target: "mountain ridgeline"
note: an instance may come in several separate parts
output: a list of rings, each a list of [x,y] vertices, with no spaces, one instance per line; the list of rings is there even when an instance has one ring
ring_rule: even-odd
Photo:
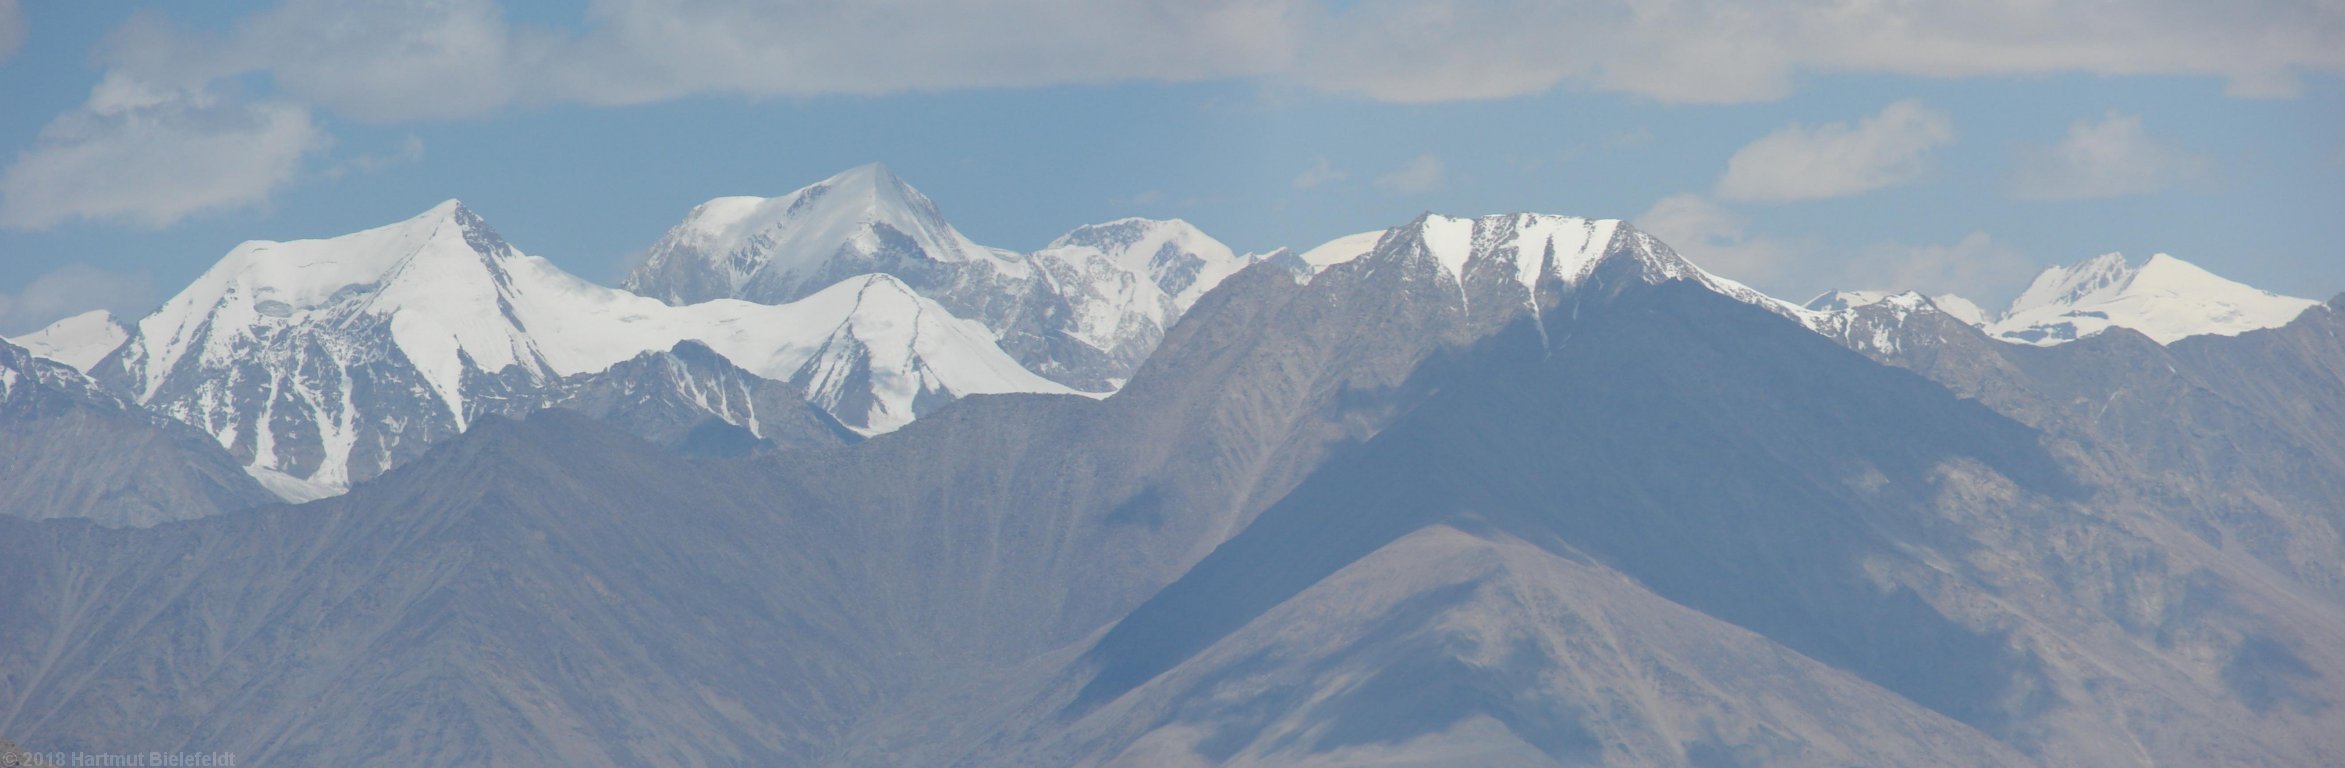
[[[780,198],[719,198],[692,211],[620,290],[590,285],[511,248],[461,205],[347,239],[248,244],[82,371],[0,345],[0,580],[0,733],[35,752],[228,751],[253,764],[732,765],[2327,765],[2345,761],[2345,371],[2345,296],[2323,305],[2253,291],[2166,258],[2055,268],[2006,313],[1951,297],[1853,290],[1794,305],[1709,273],[1628,222],[1527,214],[1419,219],[1300,252],[1238,257],[1183,223],[1127,220],[1080,228],[1032,254],[975,246],[885,168],[865,167]],[[42,340],[58,350],[107,334],[88,317]]]

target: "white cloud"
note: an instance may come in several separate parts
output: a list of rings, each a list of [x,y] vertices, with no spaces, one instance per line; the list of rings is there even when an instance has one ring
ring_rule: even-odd
[[[1374,183],[1378,188],[1401,193],[1420,193],[1437,189],[1444,183],[1446,176],[1446,166],[1440,158],[1431,153],[1417,156],[1393,171],[1377,177]]]
[[[23,42],[26,36],[26,25],[23,17],[19,0],[0,0],[0,62],[4,62],[13,55]]]
[[[2209,165],[2207,158],[2169,146],[2148,137],[2139,117],[2111,112],[2099,121],[2077,121],[2057,145],[2022,147],[2016,154],[2011,188],[2015,198],[2042,200],[2104,198],[2152,193],[2204,173]]]
[[[724,0],[594,0],[578,30],[514,24],[495,0],[288,0],[213,37],[170,27],[150,15],[129,26],[109,48],[108,63],[150,80],[267,72],[280,90],[347,116],[370,121],[464,117],[535,103],[638,104],[706,94],[770,97],[1152,80],[1181,81],[1260,74],[1284,67],[1304,4],[1298,0],[1119,0],[1075,3],[1058,0],[870,0],[855,3]]]
[[[1631,222],[1668,245],[1688,259],[1713,273],[1766,290],[1780,287],[1788,276],[1797,271],[1797,257],[1804,249],[1797,243],[1769,235],[1752,234],[1745,217],[1703,196],[1689,193],[1664,197]]]
[[[1879,2],[1875,0],[1787,0],[1761,9],[1730,0],[1358,0],[871,0],[846,4],[813,0],[591,0],[577,29],[517,25],[494,0],[287,0],[216,35],[174,29],[148,16],[130,25],[110,48],[108,63],[147,81],[177,83],[267,72],[283,93],[365,121],[473,116],[531,103],[635,104],[706,94],[769,97],[1112,82],[1255,78],[1402,102],[1500,98],[1566,86],[1625,92],[1677,103],[1779,99],[1801,73],[1883,73],[1937,77],[2083,72],[2105,75],[2175,74],[2224,76],[2236,95],[2285,95],[2304,73],[2345,74],[2345,17],[2317,0],[2158,0],[2110,5],[2039,0]]]
[[[2237,96],[2287,95],[2302,74],[2345,75],[2345,18],[2326,0],[2156,0],[2110,5],[2038,0],[1957,1],[1789,0],[1760,9],[1727,0],[1107,0],[1077,3],[1066,0],[590,0],[575,27],[515,22],[496,0],[285,0],[217,31],[173,26],[154,13],[137,14],[100,52],[108,77],[174,94],[232,94],[238,84],[266,88],[263,98],[188,97],[106,113],[97,104],[63,117],[6,171],[11,191],[0,224],[38,227],[81,216],[168,224],[192,212],[259,203],[326,140],[313,112],[366,121],[453,120],[536,104],[638,104],[705,95],[759,98],[1066,84],[1239,78],[1405,102],[1500,98],[1564,87],[1624,92],[1675,103],[1779,99],[1804,73],[1881,73],[1933,77],[2066,73],[2219,76]],[[1860,177],[1723,185],[1721,195],[1757,199],[1826,195],[1875,181]],[[0,0],[0,53],[24,36],[20,0]],[[121,170],[154,189],[104,176],[77,182],[67,172]]]
[[[324,171],[323,175],[329,178],[339,178],[354,173],[363,174],[376,172],[399,166],[421,162],[425,155],[425,145],[421,138],[414,134],[407,134],[395,150],[360,153],[339,161]]]
[[[37,277],[15,293],[0,292],[0,333],[13,335],[37,330],[56,320],[93,309],[108,309],[123,317],[138,317],[153,309],[156,303],[155,285],[147,273],[114,272],[80,264],[69,264]]]
[[[2036,273],[2036,264],[2019,251],[1996,241],[1984,232],[1972,232],[1951,245],[1878,244],[1861,251],[1845,268],[1838,284],[1846,287],[1894,290],[1914,290],[1933,295],[1952,293],[1974,300],[2010,297]]]
[[[1833,289],[1917,290],[1932,295],[1957,293],[1973,299],[2008,297],[2033,276],[2036,267],[2023,254],[1977,231],[1950,245],[1879,243],[1855,250],[1830,247],[1815,239],[1752,231],[1748,217],[1699,194],[1677,194],[1662,199],[1631,221],[1703,268],[1775,295],[1799,300]]]
[[[1732,102],[1780,98],[1800,73],[1872,73],[1953,77],[2081,72],[2102,75],[2209,75],[2225,77],[2234,96],[2291,95],[2299,73],[2345,73],[2345,15],[2321,0],[2244,0],[2228,3],[2175,0],[2086,4],[2053,0],[1958,1],[1788,0],[1757,5],[1737,0],[1359,0],[1319,15],[1302,41],[1293,78],[1306,84],[1388,100],[1418,102],[1520,95],[1563,85],[1626,92],[1674,102]]]
[[[100,82],[83,108],[51,121],[31,148],[21,153],[0,177],[0,227],[41,230],[72,219],[125,221],[162,228],[194,213],[256,205],[296,176],[302,158],[329,143],[304,107],[282,103],[244,103],[209,92],[154,87],[116,74]]]
[[[1896,102],[1854,124],[1836,122],[1812,128],[1794,123],[1744,146],[1730,158],[1726,172],[1717,183],[1717,194],[1728,199],[1752,201],[1792,201],[1846,196],[1914,181],[1928,171],[1931,151],[1955,140],[1949,116],[1914,99]]]
[[[1699,266],[1776,296],[1802,300],[1830,290],[1919,290],[1926,295],[1957,293],[1973,300],[1999,300],[2019,292],[2038,271],[2032,259],[1983,232],[1973,232],[1950,244],[1897,244],[1893,241],[1854,248],[1831,246],[1814,237],[1752,232],[1752,219],[1700,194],[1674,194],[1663,198],[1631,221]]]
[[[1295,177],[1292,183],[1294,188],[1307,190],[1331,183],[1343,181],[1348,177],[1346,173],[1333,167],[1328,158],[1321,156],[1314,159],[1313,164]]]

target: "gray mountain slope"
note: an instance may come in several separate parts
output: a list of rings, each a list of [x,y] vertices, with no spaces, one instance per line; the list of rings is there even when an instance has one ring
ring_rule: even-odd
[[[2162,346],[2135,332],[2119,329],[2047,349],[1998,343],[1940,312],[1919,313],[1881,337],[1889,344],[1857,343],[1857,348],[1886,363],[1909,368],[2048,434],[2054,450],[2128,496],[2135,507],[2163,516],[2214,546],[2238,549],[2332,600],[2345,601],[2345,490],[2345,312],[2334,301],[2307,311],[2290,325],[2233,336],[2199,336]]]
[[[755,502],[760,513],[825,520],[773,543],[758,575],[728,575],[726,582],[818,599],[835,615],[886,627],[828,641],[763,630],[811,667],[865,676],[847,690],[868,690],[879,702],[842,693],[836,681],[767,681],[764,687],[818,692],[838,708],[820,715],[758,716],[803,743],[819,743],[913,695],[973,677],[969,669],[1030,657],[1087,637],[1168,582],[1316,466],[1332,441],[1370,434],[1395,411],[1396,388],[1444,338],[1468,338],[1455,289],[1417,296],[1409,289],[1433,268],[1422,261],[1346,270],[1303,286],[1276,269],[1251,271],[1203,302],[1197,320],[1176,326],[1169,349],[1129,391],[1108,401],[1039,397],[975,398],[896,433],[843,450],[735,464],[721,476],[694,475],[657,461],[626,471],[589,461],[547,461],[565,477],[539,478],[485,459],[435,462],[410,478],[457,471],[461,475],[388,483],[323,507],[355,520],[367,508],[386,518],[495,514],[521,500],[586,521],[621,519],[655,527],[672,514],[706,514]],[[278,541],[233,557],[208,552],[194,561],[233,564],[185,577],[231,594],[301,594],[320,580],[273,564]],[[43,726],[83,742],[162,716],[160,709],[108,713],[99,698],[49,712]],[[274,698],[241,697],[208,710],[211,721],[241,724],[235,733],[297,733],[314,743],[383,744],[370,739],[323,739],[271,709]],[[541,734],[540,726],[473,718],[464,702],[483,693],[456,686],[423,698],[450,703],[432,727]],[[506,734],[454,744],[418,743],[412,756],[519,754],[538,736]],[[393,625],[436,626],[467,623],[402,597],[382,620]],[[117,600],[108,592],[49,594],[34,589],[24,600],[60,608]],[[382,541],[382,532],[274,533],[300,541]],[[644,547],[683,533],[660,527],[611,537]],[[286,648],[359,643],[305,636],[311,630],[287,628]],[[417,656],[426,667],[486,663],[451,651]],[[557,439],[546,455],[566,457],[597,442]],[[161,687],[138,669],[115,669],[127,686]],[[511,600],[510,592],[468,588],[463,601]],[[544,609],[523,603],[468,613],[486,617]],[[186,620],[206,626],[254,621],[198,613]],[[193,544],[164,542],[140,558],[178,561],[163,552]],[[78,551],[100,545],[78,539],[40,549]],[[21,708],[39,692],[21,689],[8,699]],[[166,653],[151,647],[119,650],[132,658]],[[523,563],[529,559],[501,553],[480,562]],[[87,669],[91,659],[54,662],[61,669]],[[792,551],[823,568],[788,565]],[[315,606],[281,608],[283,615],[307,615]],[[140,634],[160,638],[184,636],[181,629]],[[379,554],[328,556],[374,562]],[[8,645],[44,648],[58,639]],[[344,723],[320,713],[311,723]]]
[[[2125,489],[2134,465],[2089,463],[2075,443],[1848,352],[1778,317],[1681,283],[1647,288],[1667,253],[1626,241],[1590,284],[1523,286],[1498,253],[1470,256],[1453,280],[1405,230],[1370,255],[1302,281],[1272,266],[1242,272],[1199,303],[1117,397],[974,396],[868,442],[731,459],[692,459],[571,412],[491,420],[338,499],[121,532],[70,521],[0,521],[0,729],[42,750],[176,747],[236,751],[254,764],[903,764],[1478,763],[1813,764],[1823,762],[2326,764],[2343,755],[2329,729],[2345,643],[2341,608],[2264,563],[2196,536]]]
[[[135,531],[108,531],[73,522],[10,523],[0,540],[7,576],[0,654],[7,656],[0,722],[44,750],[120,751],[183,747],[235,752],[255,765],[384,761],[414,764],[779,764],[806,760],[822,730],[869,696],[865,671],[881,667],[887,627],[827,590],[818,519],[778,517],[791,493],[754,484],[761,471],[714,476],[708,462],[690,462],[575,414],[553,409],[520,424],[496,418],[342,498]]]
[[[1656,596],[1624,575],[1584,558],[1565,557],[1502,534],[1436,525],[1411,532],[1330,575],[1149,683],[995,762],[999,764],[1226,765],[1413,765],[1744,764],[2019,765],[2028,759],[1975,730],[1749,632]]]
[[[276,500],[204,433],[142,410],[99,387],[94,381],[65,365],[34,357],[22,348],[0,341],[0,435],[0,514],[27,519],[88,518],[109,526],[142,526],[254,506]]]
[[[1841,759],[1898,764],[1997,764],[2014,749],[2048,765],[2171,762],[2284,765],[2333,761],[2345,748],[2320,722],[2331,709],[2323,682],[2339,675],[2339,612],[2170,528],[2117,518],[2057,469],[2029,431],[1918,379],[1868,365],[1791,326],[1704,293],[1599,313],[1547,359],[1527,329],[1467,362],[1436,395],[1347,458],[1332,462],[1238,536],[1111,630],[1049,690],[1028,734],[975,763],[1091,762],[1139,751],[1174,765],[1167,747],[1198,763],[1423,760],[1421,739],[1455,748],[1449,727],[1477,722],[1535,750],[1526,764],[1643,763],[1809,764]],[[1781,683],[1723,680],[1740,668],[1631,657],[1591,668],[1575,648],[1541,639],[1575,634],[1570,609],[1530,604],[1512,637],[1475,607],[1394,613],[1348,634],[1315,626],[1342,608],[1304,596],[1321,588],[1443,603],[1399,576],[1374,587],[1334,587],[1335,576],[1443,525],[1498,546],[1525,540],[1558,560],[1619,571],[1615,592],[1655,596],[1757,634],[1772,652],[1792,652],[1905,702],[1887,709],[1845,692],[1791,706],[1806,714],[1850,709],[1881,716],[1799,726],[1764,708],[1720,715],[1670,736],[1687,714],[1664,706],[1617,718],[1637,685],[1589,693],[1576,682],[1665,674],[1706,693],[1784,701]],[[1423,646],[1396,652],[1387,633],[1431,635]],[[1283,727],[1277,718],[1305,707],[1325,714]],[[2109,596],[2148,585],[2195,594]]]

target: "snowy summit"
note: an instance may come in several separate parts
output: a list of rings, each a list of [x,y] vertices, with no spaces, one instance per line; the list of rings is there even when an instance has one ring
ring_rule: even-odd
[[[2007,341],[2039,345],[2057,344],[2089,336],[2115,326],[2132,329],[2162,344],[2197,335],[2231,335],[2285,325],[2318,301],[2274,294],[2220,277],[2190,263],[2161,252],[2137,267],[2115,252],[2068,266],[2046,269],[2013,303],[2001,319],[1984,326],[1991,336]]]

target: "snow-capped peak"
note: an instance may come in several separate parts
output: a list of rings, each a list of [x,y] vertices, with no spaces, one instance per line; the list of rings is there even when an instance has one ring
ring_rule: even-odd
[[[1315,275],[1333,266],[1349,262],[1372,252],[1389,230],[1373,230],[1339,237],[1294,255],[1294,259],[1311,275]]]
[[[2015,300],[2003,318],[1986,325],[1989,334],[2005,341],[2043,345],[2063,343],[2115,327],[2131,328],[2162,344],[2197,335],[2229,335],[2284,325],[2318,302],[2266,292],[2215,275],[2188,262],[2160,252],[2136,268],[2120,254],[2109,253],[2073,265],[2047,269]]]
[[[1054,240],[1043,250],[1045,254],[1085,251],[1099,254],[1121,269],[1144,277],[1172,301],[1173,316],[1184,313],[1204,293],[1252,262],[1184,220],[1156,220],[1141,218],[1127,218],[1079,227]]]
[[[1376,234],[1371,246],[1368,233],[1344,237],[1306,252],[1299,258],[1316,273],[1363,258],[1428,261],[1466,297],[1466,284],[1486,274],[1517,283],[1533,298],[1537,293],[1537,284],[1544,276],[1577,287],[1616,260],[1643,281],[1690,280],[1721,294],[1806,322],[1810,313],[1797,306],[1703,270],[1654,237],[1621,220],[1523,213],[1462,218],[1428,213],[1406,225]]]
[[[1024,274],[1024,262],[1014,254],[977,245],[948,224],[933,202],[879,163],[853,168],[780,197],[720,197],[699,205],[651,249],[644,263],[626,279],[627,288],[680,305],[720,298],[736,298],[771,304],[794,300],[850,275],[906,268],[906,262],[946,263],[988,262],[1001,273]]]
[[[1803,309],[1819,312],[1843,312],[1870,307],[1887,306],[1906,311],[1918,310],[1926,307],[1933,308],[1968,324],[1977,325],[1983,313],[1976,305],[1957,295],[1949,294],[1927,296],[1917,291],[1859,290],[1835,290],[1819,295],[1803,305]]]
[[[34,355],[63,363],[84,372],[121,346],[129,334],[128,328],[107,310],[92,310],[58,320],[42,329],[7,340],[26,349]]]
[[[255,240],[242,243],[189,286],[140,323],[133,343],[140,398],[149,400],[188,354],[197,355],[203,365],[230,365],[240,350],[236,339],[273,337],[279,329],[324,325],[349,325],[361,317],[380,318],[401,347],[454,411],[462,411],[459,381],[465,361],[487,372],[537,362],[531,341],[513,321],[508,302],[509,264],[520,257],[477,215],[452,198],[402,222],[332,238],[280,242]]]
[[[585,281],[508,245],[478,216],[452,200],[406,221],[331,239],[243,243],[137,327],[122,351],[101,361],[96,373],[149,408],[206,430],[252,468],[336,490],[367,478],[462,430],[478,415],[527,409],[548,386],[689,340],[702,342],[757,376],[799,384],[810,399],[865,434],[887,431],[944,402],[972,393],[1069,391],[1020,367],[984,325],[956,317],[890,275],[849,275],[795,302],[768,305],[727,299],[680,306]]]
[[[891,275],[873,274],[836,283],[800,302],[833,322],[788,377],[778,376],[801,386],[808,400],[837,416],[847,427],[869,436],[903,427],[935,404],[966,395],[1023,392],[1070,394],[1074,391],[1029,372],[995,346],[995,336],[983,325],[956,317]],[[824,311],[835,304],[844,310]]]
[[[1408,224],[1388,230],[1345,236],[1307,251],[1299,258],[1317,272],[1372,254],[1428,259],[1451,281],[1462,285],[1470,269],[1487,262],[1530,289],[1544,272],[1576,285],[1615,247],[1631,247],[1622,237],[1635,232],[1621,221],[1526,213],[1461,218],[1426,212]]]
[[[1931,301],[1943,311],[1967,324],[1974,326],[1982,326],[1999,318],[1999,315],[1992,314],[1976,303],[1962,296],[1950,293],[1930,296]]]
[[[1877,304],[1895,297],[1919,297],[1913,291],[1897,292],[1878,290],[1835,290],[1819,295],[1803,305],[1806,309],[1818,311],[1842,311]]]
[[[2006,313],[2014,315],[2049,306],[2071,306],[2083,303],[2097,296],[2104,297],[2122,289],[2135,272],[2122,254],[2113,252],[2104,254],[2064,267],[2046,268],[2010,305]]]

